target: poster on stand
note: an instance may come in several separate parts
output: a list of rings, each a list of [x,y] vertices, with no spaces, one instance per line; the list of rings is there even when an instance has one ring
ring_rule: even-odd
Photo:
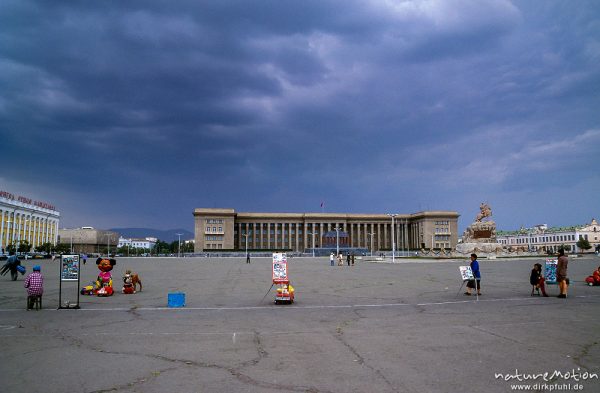
[[[79,281],[80,264],[79,255],[61,255],[61,266],[60,277],[61,281]]]
[[[556,284],[557,259],[553,258],[548,258],[545,262],[545,274],[544,272],[545,282],[548,284]]]
[[[273,280],[273,283],[288,281],[287,268],[287,259],[285,253],[273,253],[273,272],[272,276]]]
[[[470,266],[459,266],[459,270],[463,281],[473,280],[475,279],[471,268]]]

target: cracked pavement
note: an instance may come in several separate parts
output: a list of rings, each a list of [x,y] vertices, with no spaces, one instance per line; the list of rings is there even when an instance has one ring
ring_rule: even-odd
[[[494,373],[534,373],[577,370],[600,374],[600,288],[584,286],[583,281],[600,263],[600,257],[571,258],[568,271],[572,282],[568,299],[530,297],[529,273],[533,264],[543,259],[481,261],[483,295],[479,301],[456,293],[460,285],[458,266],[469,263],[465,260],[380,263],[360,261],[354,266],[329,266],[328,258],[290,258],[289,273],[297,295],[293,305],[273,305],[273,291],[264,297],[271,284],[271,261],[267,258],[253,258],[250,265],[242,258],[118,258],[113,275],[118,286],[123,271],[128,268],[139,274],[145,290],[132,295],[116,294],[108,298],[80,296],[81,310],[58,310],[58,263],[41,261],[45,281],[44,310],[25,311],[25,293],[22,275],[16,283],[0,276],[0,370],[4,391],[19,392],[248,392],[449,392],[468,391],[509,392],[511,383],[495,378]],[[168,292],[185,292],[186,308],[166,308]],[[95,264],[82,265],[82,287],[98,275]],[[62,300],[75,301],[78,288],[74,283],[63,283]],[[585,391],[599,391],[600,380],[581,381]],[[557,295],[557,286],[549,286],[549,294]]]

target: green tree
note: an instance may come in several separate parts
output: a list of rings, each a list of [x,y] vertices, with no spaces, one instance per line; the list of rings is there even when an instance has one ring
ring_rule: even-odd
[[[194,244],[191,242],[187,242],[189,243],[182,243],[182,253],[184,252],[189,253],[194,252]]]
[[[52,243],[48,242],[46,242],[36,247],[35,250],[37,252],[42,252],[46,254],[50,254],[52,250],[53,246]]]
[[[579,248],[583,250],[588,250],[592,248],[592,247],[587,239],[583,238],[580,238],[578,242],[576,243]]]
[[[157,254],[162,254],[169,253],[170,251],[170,247],[168,243],[160,240],[157,240],[157,242],[153,248],[152,253]]]
[[[28,240],[23,240],[19,242],[18,251],[20,253],[29,253],[32,247]]]
[[[71,249],[69,244],[64,243],[60,243],[53,247],[53,248],[56,253],[61,254],[69,254]]]
[[[179,243],[177,240],[170,243],[169,248],[171,252],[172,253],[177,254],[178,252],[179,247]]]
[[[10,253],[12,252],[16,252],[16,248],[15,244],[11,243],[6,246],[6,252]]]

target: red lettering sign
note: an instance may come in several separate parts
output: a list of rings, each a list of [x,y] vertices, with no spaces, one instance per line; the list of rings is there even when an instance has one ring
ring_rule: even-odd
[[[24,197],[25,196],[20,196],[16,199],[20,202],[28,204],[32,204],[38,207],[47,209],[52,210],[56,210],[54,205],[44,202],[38,201],[34,201],[30,198]],[[2,191],[0,189],[0,197],[2,197],[8,199],[15,200],[15,198],[14,194],[8,193],[10,192]]]

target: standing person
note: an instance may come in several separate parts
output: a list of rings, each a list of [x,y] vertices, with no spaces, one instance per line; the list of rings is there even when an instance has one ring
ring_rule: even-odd
[[[556,274],[556,280],[559,284],[560,294],[556,297],[561,298],[566,298],[567,296],[568,281],[567,274],[568,259],[565,255],[563,247],[558,250],[558,260]]]
[[[343,264],[343,256],[341,252],[338,255],[337,260],[338,258],[338,266],[342,266]]]
[[[249,252],[247,252],[246,259],[246,263],[249,264],[250,264],[250,256]]]
[[[27,310],[33,308],[33,301],[35,297],[41,297],[43,293],[43,277],[41,274],[41,269],[39,265],[33,266],[33,271],[25,278],[24,286],[27,290],[28,297],[27,302]]]
[[[534,290],[538,289],[538,296],[539,294],[539,290],[541,290],[543,297],[549,297],[545,291],[545,280],[542,274],[542,265],[538,263],[535,263],[530,275],[530,283],[532,286],[531,296],[534,296]]]
[[[330,257],[330,265],[333,266],[334,266],[334,254],[335,253],[331,252]]]
[[[87,254],[83,254],[82,258],[83,260],[83,264],[85,265],[87,261]]]
[[[355,255],[356,254],[352,253],[351,258],[351,263],[353,267],[355,263]]]
[[[347,259],[347,265],[350,266],[351,262],[351,256],[349,251],[347,254],[346,261]]]
[[[471,296],[471,290],[476,288],[478,296],[481,296],[480,287],[481,274],[480,273],[479,264],[477,260],[477,254],[472,253],[470,257],[471,263],[470,261],[470,266],[472,271],[475,278],[474,280],[469,280],[467,283],[467,289],[464,295]]]

